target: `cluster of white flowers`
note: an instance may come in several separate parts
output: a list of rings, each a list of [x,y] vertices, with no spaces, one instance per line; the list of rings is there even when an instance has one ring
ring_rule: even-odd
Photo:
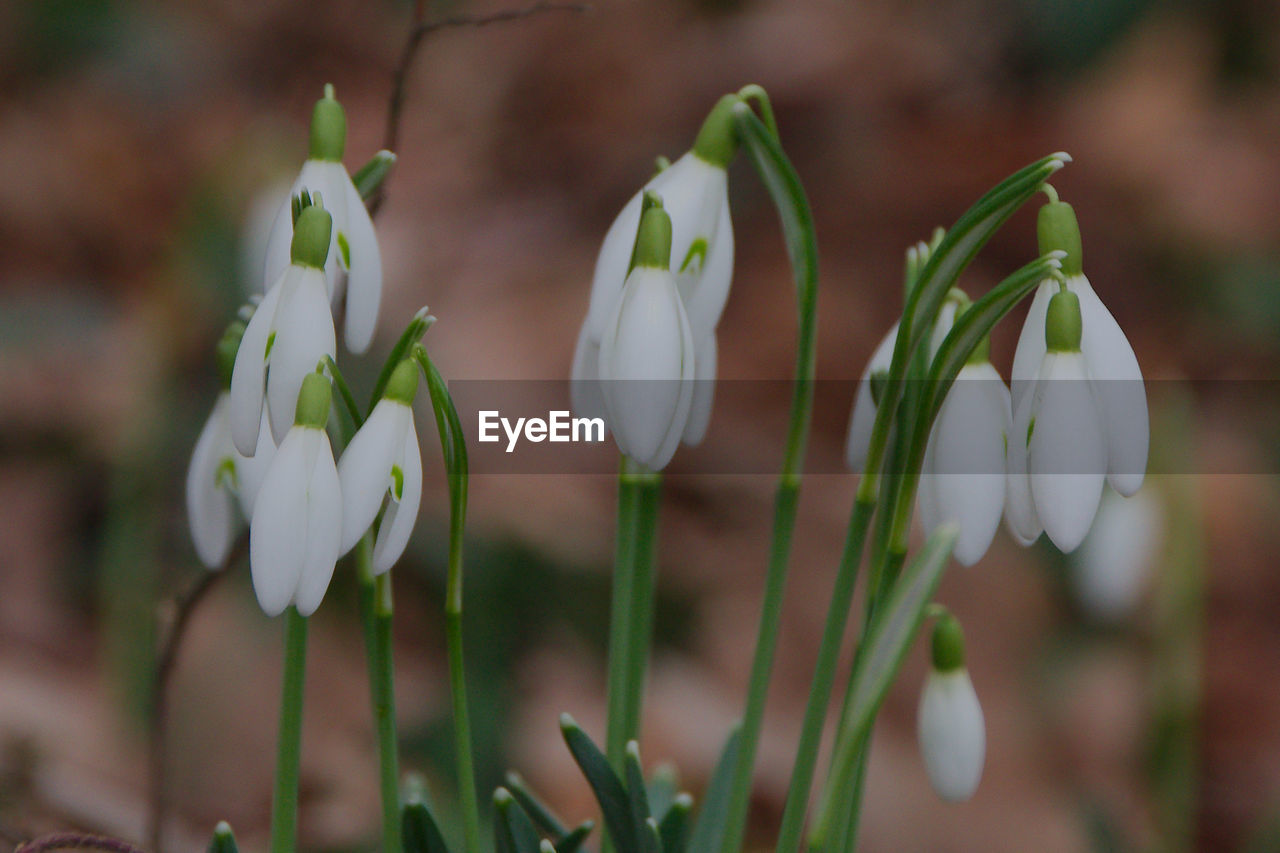
[[[345,342],[352,352],[367,350],[375,330],[382,283],[379,249],[369,215],[341,161],[347,131],[342,109],[329,86],[313,113],[310,156],[273,224],[265,260],[265,292],[247,322],[234,322],[218,348],[224,387],[196,444],[187,479],[188,515],[198,557],[210,568],[222,567],[245,518],[250,528],[249,554],[254,588],[263,611],[274,616],[293,604],[306,617],[320,605],[337,561],[376,525],[373,559],[374,574],[386,572],[405,549],[421,498],[422,469],[411,405],[419,383],[416,364],[408,360],[395,367],[382,398],[336,464],[326,429],[330,418],[332,389],[325,372],[336,356],[335,311],[345,309]]]
[[[1059,549],[1069,553],[1086,542],[1089,552],[1079,563],[1081,597],[1088,606],[1113,618],[1136,598],[1142,571],[1134,566],[1148,557],[1149,526],[1125,514],[1121,522],[1099,517],[1105,482],[1115,490],[1114,502],[1135,494],[1142,485],[1147,461],[1149,425],[1143,378],[1133,348],[1082,272],[1079,228],[1072,207],[1055,199],[1041,209],[1038,226],[1041,252],[1061,251],[1064,280],[1047,279],[1039,286],[1021,333],[1012,370],[1012,393],[989,360],[989,342],[983,341],[957,375],[932,425],[921,469],[917,501],[923,527],[930,532],[948,521],[961,527],[953,555],[963,565],[973,565],[985,555],[1003,518],[1013,538],[1026,547],[1044,532]],[[935,638],[935,664],[924,686],[918,718],[920,746],[932,786],[946,800],[971,797],[980,777],[985,746],[981,708],[961,658],[940,665],[939,642],[960,647],[958,622],[948,616],[937,631],[956,635],[950,640]],[[898,329],[896,324],[878,345],[860,380],[848,434],[845,459],[854,471],[864,468],[875,417],[879,386],[887,377]],[[930,358],[970,303],[962,292],[951,292],[931,331]],[[919,243],[909,260],[923,266],[931,248]],[[1107,528],[1085,542],[1097,515]]]
[[[604,418],[623,453],[652,471],[666,467],[681,440],[692,446],[702,441],[709,423],[714,396],[717,355],[716,329],[728,297],[733,270],[734,241],[728,203],[726,170],[738,148],[732,125],[732,109],[741,99],[728,95],[719,102],[702,126],[692,150],[659,173],[627,203],[608,230],[596,263],[588,311],[577,340],[572,369],[572,402],[577,415]],[[639,264],[637,233],[646,240],[642,223],[642,210],[657,204],[666,213],[666,257]]]

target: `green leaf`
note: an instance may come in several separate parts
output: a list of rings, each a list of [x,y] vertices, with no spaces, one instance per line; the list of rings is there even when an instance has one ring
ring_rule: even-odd
[[[226,821],[220,821],[215,828],[214,834],[207,848],[208,853],[238,853],[238,846],[231,827]]]
[[[740,726],[735,726],[727,739],[710,781],[705,792],[699,814],[690,841],[689,849],[696,851],[715,851],[720,849],[726,829],[732,778],[736,764],[740,741]]]
[[[647,794],[652,816],[661,824],[665,816],[679,793],[679,778],[675,767],[667,762],[655,768],[651,775],[647,784]]]
[[[527,814],[507,789],[500,787],[494,792],[495,818],[497,823],[495,835],[498,842],[498,849],[511,851],[511,853],[539,853],[541,840],[535,827]]]
[[[555,853],[576,853],[594,829],[595,825],[594,821],[587,820],[568,833],[562,836],[554,845]]]
[[[419,799],[410,799],[402,809],[402,842],[405,853],[448,853],[448,849],[438,825],[425,802]]]
[[[425,307],[416,313],[389,354],[379,374],[369,406],[370,412],[381,399],[392,374],[401,361],[409,355],[413,347],[417,345],[434,320]]]
[[[681,793],[675,797],[659,824],[663,853],[683,853],[689,840],[690,822],[689,818],[693,805],[693,798],[688,793]]]
[[[635,826],[640,829],[639,838],[639,845],[643,853],[661,853],[656,822],[654,826],[655,832],[651,834],[643,828],[646,822],[652,819],[649,806],[645,781],[641,764],[638,743],[633,740],[626,744],[624,756],[624,768],[627,792],[632,818]]]
[[[782,471],[784,481],[798,479],[802,470],[813,401],[816,354],[818,271],[817,243],[812,213],[799,177],[784,152],[775,132],[771,131],[744,102],[734,107],[734,120],[740,141],[773,199],[780,218],[796,291],[798,327],[796,370],[788,437]]]
[[[379,151],[352,176],[352,181],[362,200],[368,201],[380,188],[388,175],[397,158],[395,154],[385,149]]]
[[[821,847],[825,840],[825,833],[834,826],[835,812],[847,804],[834,801],[833,794],[846,788],[845,783],[857,772],[859,747],[869,732],[876,713],[918,630],[926,608],[935,593],[959,532],[956,524],[945,524],[937,528],[897,580],[885,604],[880,607],[865,641],[865,651],[859,655],[849,690],[849,696],[839,738],[833,754],[831,773],[823,793],[809,840],[810,846]]]
[[[536,825],[548,834],[562,839],[569,832],[563,823],[532,791],[518,773],[511,771],[506,774],[505,780],[507,789]]]
[[[663,853],[659,826],[652,817],[648,817],[641,825],[640,834],[640,848],[648,853]]]
[[[605,825],[619,853],[639,853],[639,836],[626,789],[609,764],[605,756],[567,713],[563,714],[560,721],[562,733],[571,753],[592,788],[602,813]]]

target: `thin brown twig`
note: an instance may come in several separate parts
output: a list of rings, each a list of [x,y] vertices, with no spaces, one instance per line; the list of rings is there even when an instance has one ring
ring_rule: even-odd
[[[453,15],[430,21],[425,21],[426,3],[420,0],[415,5],[413,23],[394,71],[385,132],[382,147],[390,151],[396,150],[407,90],[407,82],[412,64],[425,37],[442,29],[457,28],[478,28],[492,24],[518,20],[542,13],[559,11],[585,13],[591,10],[590,4],[578,2],[558,2],[554,0],[540,0],[523,7],[479,15]],[[376,215],[384,199],[384,190],[380,188],[368,204],[371,216]]]
[[[247,550],[248,535],[242,534],[218,571],[206,571],[175,603],[173,621],[157,660],[152,686],[148,766],[149,798],[147,841],[153,850],[159,852],[167,808],[166,760],[168,701],[168,687],[182,642],[193,615],[201,603],[224,575],[228,574],[231,566],[238,562]]]
[[[58,832],[36,838],[15,848],[14,853],[45,853],[58,850],[90,850],[109,851],[109,853],[145,853],[142,849],[119,839],[103,836],[98,836],[74,832]]]

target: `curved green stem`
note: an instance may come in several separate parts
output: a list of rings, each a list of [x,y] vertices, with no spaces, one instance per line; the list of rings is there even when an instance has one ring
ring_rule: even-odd
[[[395,707],[392,632],[393,603],[390,572],[386,572],[376,577],[372,575],[372,534],[366,534],[354,552],[360,591],[361,622],[364,628],[370,685],[370,692],[379,756],[383,846],[386,853],[398,853],[402,849],[399,786],[398,741]]]
[[[634,558],[639,508],[639,487],[629,475],[630,461],[624,456],[619,459],[617,525],[615,533],[615,562],[612,583],[612,599],[610,617],[610,634],[607,655],[607,681],[606,754],[615,771],[622,773],[626,742],[629,738],[627,723],[631,682],[629,675],[632,631],[631,624],[635,617],[632,603],[636,595]]]
[[[295,853],[297,846],[297,819],[302,717],[307,637],[307,621],[291,605],[285,613],[285,651],[277,753],[277,763],[272,811],[270,848],[273,853]]]

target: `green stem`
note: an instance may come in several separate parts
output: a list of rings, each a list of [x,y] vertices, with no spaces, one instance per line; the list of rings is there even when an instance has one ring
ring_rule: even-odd
[[[627,738],[628,693],[632,683],[629,677],[633,611],[632,603],[635,597],[635,545],[639,506],[638,485],[630,475],[631,465],[625,455],[620,461],[618,480],[618,507],[607,669],[607,687],[606,755],[615,772],[622,773]]]
[[[798,483],[784,480],[779,486],[775,498],[773,538],[754,655],[734,774],[732,778],[725,834],[721,848],[722,853],[735,853],[741,849],[745,830],[755,755],[763,720],[764,708],[775,655],[787,569],[799,495]]]
[[[366,642],[371,700],[378,746],[383,828],[383,848],[388,853],[398,853],[402,849],[399,786],[398,741],[395,708],[393,647],[392,640],[393,599],[390,573],[372,576],[372,536],[367,534],[356,547],[355,556],[360,587],[360,607]]]
[[[875,502],[859,499],[855,502],[848,528],[844,549],[833,589],[814,675],[808,699],[777,846],[778,853],[793,853],[800,849],[801,838],[823,726],[853,595],[869,524],[874,513]]]
[[[633,559],[633,575],[634,595],[628,643],[630,649],[629,657],[627,697],[628,701],[625,723],[626,740],[638,740],[640,735],[645,681],[649,654],[652,643],[656,581],[655,577],[656,537],[661,482],[659,474],[643,474],[638,484]]]
[[[271,853],[294,853],[297,847],[297,819],[302,713],[307,639],[307,620],[290,605],[285,615],[285,654],[277,754],[277,763],[271,825]]]

